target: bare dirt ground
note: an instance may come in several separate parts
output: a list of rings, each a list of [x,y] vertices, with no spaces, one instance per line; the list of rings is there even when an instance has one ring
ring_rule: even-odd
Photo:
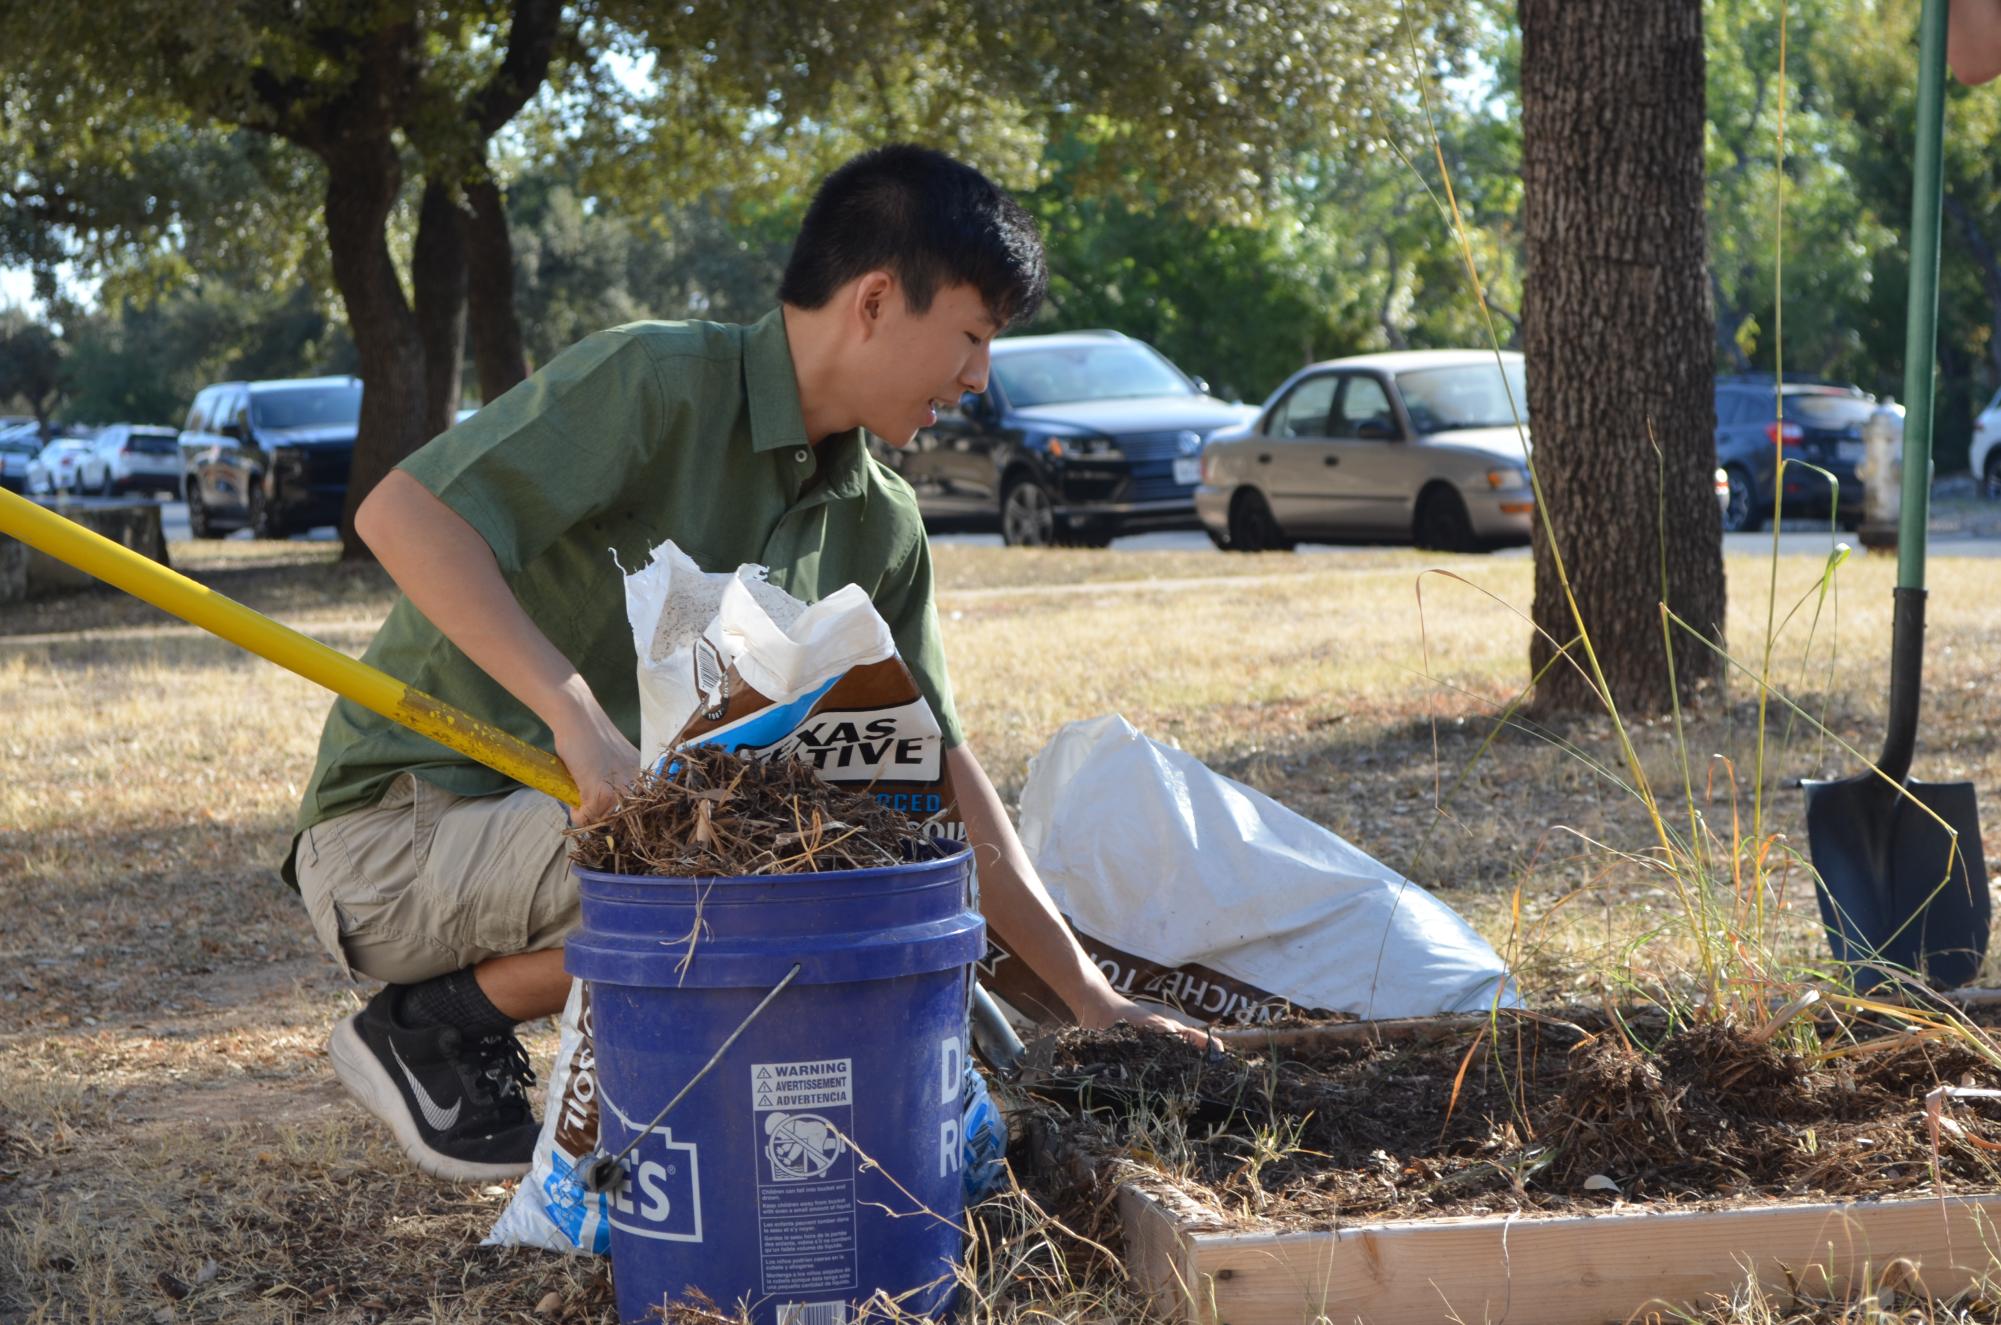
[[[608,1321],[609,1299],[601,1265],[477,1247],[508,1192],[439,1184],[412,1171],[334,1082],[323,1053],[328,1029],[367,996],[318,953],[300,905],[275,876],[327,702],[313,687],[118,596],[99,592],[0,613],[0,1320]],[[1552,734],[1507,733],[1474,765],[1492,715],[1521,685],[1528,629],[1503,606],[1423,570],[1437,561],[1399,550],[1314,558],[942,548],[940,604],[955,683],[974,744],[1007,797],[1019,791],[1027,760],[1061,723],[1113,710],[1282,800],[1436,891],[1514,958],[1531,1003],[1597,1002],[1605,989],[1686,984],[1696,958],[1658,874],[1640,865],[1649,830],[1632,797],[1592,771],[1615,757],[1604,725],[1580,720]],[[1973,778],[1986,805],[1988,859],[2001,858],[2001,623],[1987,562],[1932,559],[1932,622],[1918,771],[1930,779]],[[1729,823],[1733,769],[1738,833],[1803,850],[1797,777],[1855,768],[1837,746],[1775,727],[1763,783],[1753,786],[1754,694],[1741,677],[1709,696],[1689,720],[1694,785],[1712,822]],[[1806,655],[1803,617],[1782,634],[1774,669],[1789,691],[1864,751],[1880,741],[1891,566],[1874,557],[1843,568],[1835,611]],[[348,652],[360,651],[391,598],[378,571],[337,567],[324,545],[174,545],[178,566]],[[1127,1319],[1136,1309],[1097,1262],[1087,1289],[1057,1275],[994,1307],[996,1318]],[[1773,947],[1804,961],[1819,953],[1810,893],[1797,870],[1769,898]],[[1731,639],[1762,638],[1768,566],[1731,560]],[[1526,610],[1528,561],[1464,558],[1451,568]],[[1656,722],[1634,736],[1657,783],[1680,788],[1672,727]],[[1815,583],[1819,558],[1784,558],[1779,568],[1780,615]],[[535,1027],[530,1048],[546,1063],[554,1033]]]

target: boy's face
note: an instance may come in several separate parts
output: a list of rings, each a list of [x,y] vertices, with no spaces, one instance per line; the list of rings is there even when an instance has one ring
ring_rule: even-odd
[[[912,313],[899,286],[888,279],[877,290],[863,290],[863,312],[869,331],[860,348],[858,402],[862,425],[893,446],[906,446],[920,429],[936,424],[938,406],[953,406],[965,391],[982,392],[987,387],[990,343],[998,328],[976,288],[962,284],[939,290],[924,313]]]

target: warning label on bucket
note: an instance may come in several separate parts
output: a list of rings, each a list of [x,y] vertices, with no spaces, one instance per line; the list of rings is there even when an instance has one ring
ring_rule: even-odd
[[[857,1288],[855,1173],[852,1149],[846,1139],[853,1125],[851,1059],[799,1062],[752,1064],[750,1071],[753,1116],[758,1122],[757,1195],[763,1292],[770,1294],[835,1292]]]

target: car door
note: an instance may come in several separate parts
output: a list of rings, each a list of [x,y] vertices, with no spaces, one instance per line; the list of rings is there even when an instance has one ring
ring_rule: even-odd
[[[1339,374],[1324,371],[1299,379],[1272,410],[1262,437],[1248,441],[1248,479],[1263,491],[1274,516],[1287,535],[1294,538],[1326,534],[1334,522],[1327,463],[1328,421],[1342,380]]]
[[[248,390],[240,386],[228,388],[218,402],[211,430],[219,436],[217,460],[210,472],[212,503],[217,513],[236,520],[247,519],[248,492],[255,475],[261,470],[260,457],[250,431]]]
[[[911,481],[924,484],[919,489],[921,506],[928,516],[951,517],[991,516],[997,504],[997,412],[993,397],[964,393],[955,407],[940,412],[936,425],[919,435],[925,449],[914,459],[919,473]]]
[[[214,460],[219,439],[211,430],[217,404],[224,393],[222,387],[210,386],[199,391],[190,409],[179,443],[185,469],[186,489],[197,492],[204,505],[213,505],[213,498],[208,474]]]
[[[1323,444],[1321,460],[1331,516],[1341,534],[1375,537],[1404,537],[1410,530],[1410,514],[1417,492],[1428,478],[1423,451],[1408,444],[1386,382],[1371,372],[1346,373],[1329,422],[1329,440]]]

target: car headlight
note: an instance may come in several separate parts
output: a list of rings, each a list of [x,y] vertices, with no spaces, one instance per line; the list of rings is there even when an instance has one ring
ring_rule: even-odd
[[[1503,466],[1490,469],[1485,474],[1486,483],[1491,490],[1498,492],[1516,492],[1527,491],[1531,487],[1528,472],[1521,467],[1511,466]]]
[[[1079,437],[1053,437],[1048,440],[1049,453],[1053,456],[1068,459],[1111,460],[1123,458],[1123,453],[1112,438],[1104,436],[1083,436]]]

